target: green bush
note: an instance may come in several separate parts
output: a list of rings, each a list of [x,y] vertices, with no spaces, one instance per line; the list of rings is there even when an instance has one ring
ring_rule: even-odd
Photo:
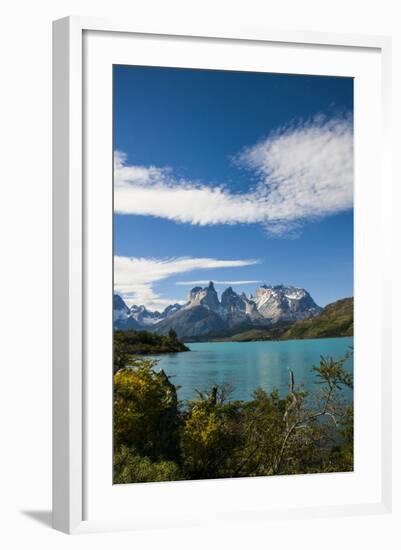
[[[177,454],[178,409],[176,389],[170,382],[163,371],[156,373],[153,369],[155,362],[150,360],[135,360],[132,367],[119,370],[114,376],[114,444],[116,448],[124,445],[133,448],[142,455],[154,458],[159,457],[168,458]]]
[[[170,481],[182,479],[178,465],[172,461],[160,461],[152,462],[150,458],[141,456],[132,449],[126,446],[117,447],[114,457],[114,484],[145,482]]]
[[[339,395],[344,387],[352,387],[352,378],[343,367],[347,357],[338,361],[322,357],[319,366],[314,368],[318,390],[311,396],[295,385],[294,376],[290,373],[289,393],[282,398],[276,390],[268,393],[259,387],[248,402],[230,400],[227,388],[214,386],[209,393],[198,392],[198,398],[183,406],[178,403],[176,389],[163,371],[155,372],[155,361],[134,359],[131,367],[118,370],[114,376],[114,483],[120,483],[291,474],[318,472],[349,471],[353,469],[353,407],[343,403]]]

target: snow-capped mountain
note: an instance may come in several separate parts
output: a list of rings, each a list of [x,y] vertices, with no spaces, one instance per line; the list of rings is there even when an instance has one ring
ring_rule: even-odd
[[[130,316],[144,326],[148,325],[152,325],[156,323],[161,320],[161,316],[162,314],[158,311],[150,311],[143,305],[137,306],[133,305],[130,310]]]
[[[248,298],[245,293],[238,295],[230,286],[222,293],[221,300],[221,313],[223,318],[229,327],[239,324],[252,323],[260,323],[263,319],[257,309],[256,303]]]
[[[124,300],[118,295],[114,293],[113,301],[114,321],[116,321],[120,319],[124,319],[128,317],[130,311],[129,307],[125,304]]]
[[[113,301],[113,309],[114,327],[122,330],[137,329],[137,330],[141,329],[141,325],[137,321],[136,319],[132,317],[130,309],[119,295],[114,294]]]
[[[288,287],[282,285],[272,286],[263,285],[256,290],[254,301],[258,311],[264,319],[270,320],[273,323],[285,320],[294,321],[308,317],[312,317],[318,314],[321,310],[306,290],[300,288]]]
[[[182,308],[182,305],[178,303],[175,303],[175,304],[167,306],[163,312],[162,317],[166,318],[175,313]]]
[[[254,298],[252,295],[248,298],[245,293],[237,294],[230,286],[221,294],[220,302],[212,281],[206,288],[196,287],[190,291],[187,302],[182,309],[187,309],[202,306],[218,314],[225,320],[231,320],[231,324],[235,324],[241,321],[246,320],[255,322],[268,321],[273,323],[284,320],[295,320],[316,315],[321,309],[314,301],[305,289],[292,287],[287,287],[283,285],[271,286],[263,285],[256,289]]]
[[[300,319],[316,316],[321,310],[305,289],[281,285],[273,286],[263,285],[256,289],[255,294],[248,297],[245,293],[237,294],[230,286],[222,293],[220,301],[212,281],[207,287],[193,287],[189,293],[187,302],[183,305],[177,304],[169,306],[162,312],[150,311],[144,306],[133,306],[129,309],[120,296],[115,296],[115,309],[114,316],[116,328],[138,328],[130,325],[134,323],[141,328],[155,331],[162,334],[167,333],[172,327],[180,338],[190,338],[204,335],[213,332],[223,331],[238,326],[265,326],[283,322],[294,322]]]
[[[149,310],[143,305],[138,306],[134,304],[130,309],[126,304],[122,298],[116,294],[114,296],[114,327],[120,329],[137,329],[150,328],[154,325],[167,318],[179,310],[182,306],[177,303],[166,307],[162,312]]]
[[[184,308],[190,308],[199,306],[203,306],[213,311],[217,312],[221,312],[221,307],[216,290],[215,290],[213,282],[210,282],[208,286],[204,288],[200,287],[195,287],[191,290],[189,294],[188,301],[184,306]]]

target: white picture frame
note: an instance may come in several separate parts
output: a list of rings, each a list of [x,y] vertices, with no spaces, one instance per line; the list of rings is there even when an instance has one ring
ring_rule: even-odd
[[[85,105],[83,60],[86,55],[84,33],[107,33],[109,42],[115,37],[146,36],[149,41],[165,37],[174,37],[186,41],[194,40],[211,48],[218,40],[233,43],[284,44],[296,48],[324,47],[341,49],[344,54],[360,50],[375,51],[380,60],[381,73],[380,141],[380,184],[382,202],[378,215],[383,236],[391,231],[391,188],[389,132],[390,124],[390,69],[391,41],[386,37],[343,35],[308,32],[292,32],[260,29],[221,29],[172,26],[149,28],[123,21],[107,21],[84,17],[69,17],[54,22],[53,47],[53,334],[53,528],[69,533],[122,529],[136,529],[148,525],[188,525],[211,520],[205,511],[204,518],[179,515],[179,511],[165,518],[151,517],[145,508],[141,517],[109,517],[100,511],[96,518],[86,517],[88,467],[93,477],[99,474],[85,461],[91,424],[87,412],[87,320],[88,315],[86,271],[90,241],[85,237],[88,229],[85,206],[85,156],[87,152],[84,136]],[[310,517],[314,515],[338,515],[388,512],[391,508],[391,364],[388,320],[390,316],[391,297],[388,293],[377,301],[383,317],[378,345],[380,352],[377,392],[380,409],[380,424],[377,443],[380,451],[380,491],[380,497],[370,500],[314,504],[264,509],[256,507],[251,511],[239,511],[242,519],[262,521],[275,517]],[[142,484],[141,495],[151,492],[152,500],[163,499],[173,484]],[[385,242],[380,251],[383,268],[376,278],[385,286],[386,268],[389,273],[391,251]],[[199,488],[204,483],[208,484],[208,491],[215,491],[214,482],[183,482]],[[216,520],[236,520],[234,508]],[[238,480],[224,480],[229,492]],[[253,490],[262,480],[252,479]],[[186,494],[192,489],[187,484]]]

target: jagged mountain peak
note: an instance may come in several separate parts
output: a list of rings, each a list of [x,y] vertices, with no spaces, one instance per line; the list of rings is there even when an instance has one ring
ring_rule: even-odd
[[[296,320],[317,315],[322,310],[314,301],[310,295],[305,289],[292,286],[286,286],[282,284],[272,286],[266,285],[262,285],[256,289],[255,295],[254,299],[259,313],[265,318],[271,320],[271,322],[276,322],[280,320]]]
[[[189,294],[188,301],[184,308],[190,308],[195,307],[200,305],[209,309],[213,311],[219,311],[220,307],[220,303],[213,282],[211,281],[208,286],[203,288],[199,286],[192,288]]]
[[[224,291],[223,290],[222,296],[226,294],[237,295],[239,295],[233,290],[232,286],[227,287]]]
[[[113,299],[113,309],[116,310],[120,310],[129,311],[129,309],[125,302],[120,295],[116,294],[114,294]]]
[[[187,301],[183,306],[177,303],[167,306],[162,312],[156,311],[149,311],[144,305],[127,307],[122,298],[116,295],[115,300],[115,325],[121,324],[127,327],[135,323],[141,327],[163,333],[173,328],[181,338],[196,336],[197,331],[201,335],[242,325],[253,326],[264,326],[281,322],[293,322],[303,318],[314,317],[321,311],[310,295],[305,289],[281,284],[277,285],[262,284],[248,297],[243,291],[240,295],[230,285],[223,291],[220,300],[214,286],[212,280],[206,287],[196,286],[190,290]]]
[[[163,310],[162,315],[166,317],[182,308],[182,305],[178,303],[174,303],[176,304],[169,305]]]
[[[179,310],[182,306],[178,303],[169,305],[161,312],[157,310],[151,312],[144,304],[128,306],[119,294],[114,294],[113,300],[114,308],[114,324],[115,328],[128,329],[134,329],[149,328],[165,319]]]
[[[114,327],[120,329],[128,330],[129,329],[138,329],[141,327],[135,318],[131,317],[131,313],[130,309],[120,295],[114,293],[113,300],[113,317]]]
[[[193,287],[189,292],[188,297],[188,301],[195,299],[195,297],[204,289],[200,286],[195,286],[197,287]]]
[[[229,287],[222,293],[221,300],[221,305],[224,310],[226,310],[226,313],[231,313],[234,311],[245,311],[246,306],[244,300],[231,288],[233,287]]]
[[[136,305],[131,306],[131,311],[135,313],[142,313],[146,312],[160,315],[160,313],[158,310],[152,311],[152,312],[147,309],[145,305],[144,306],[143,304],[138,306]]]

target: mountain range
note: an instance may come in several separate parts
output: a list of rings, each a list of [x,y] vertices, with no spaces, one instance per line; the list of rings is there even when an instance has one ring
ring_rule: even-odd
[[[353,314],[354,302],[352,297],[348,297],[334,302],[324,307],[317,316],[302,319],[288,325],[274,325],[263,327],[255,327],[242,331],[238,331],[234,334],[224,335],[217,337],[216,340],[221,341],[246,342],[250,341],[308,339],[342,337],[353,336]]]
[[[212,281],[207,287],[196,286],[190,290],[186,303],[182,304],[176,303],[168,306],[162,312],[156,311],[150,311],[143,305],[134,305],[129,307],[119,295],[114,294],[114,328],[122,330],[147,330],[161,334],[167,334],[170,329],[174,329],[180,339],[193,339],[230,330],[288,324],[300,320],[314,317],[320,313],[321,309],[305,289],[281,285],[272,286],[262,285],[256,289],[255,293],[248,296],[244,293],[238,294],[230,286],[223,291],[220,301]]]

